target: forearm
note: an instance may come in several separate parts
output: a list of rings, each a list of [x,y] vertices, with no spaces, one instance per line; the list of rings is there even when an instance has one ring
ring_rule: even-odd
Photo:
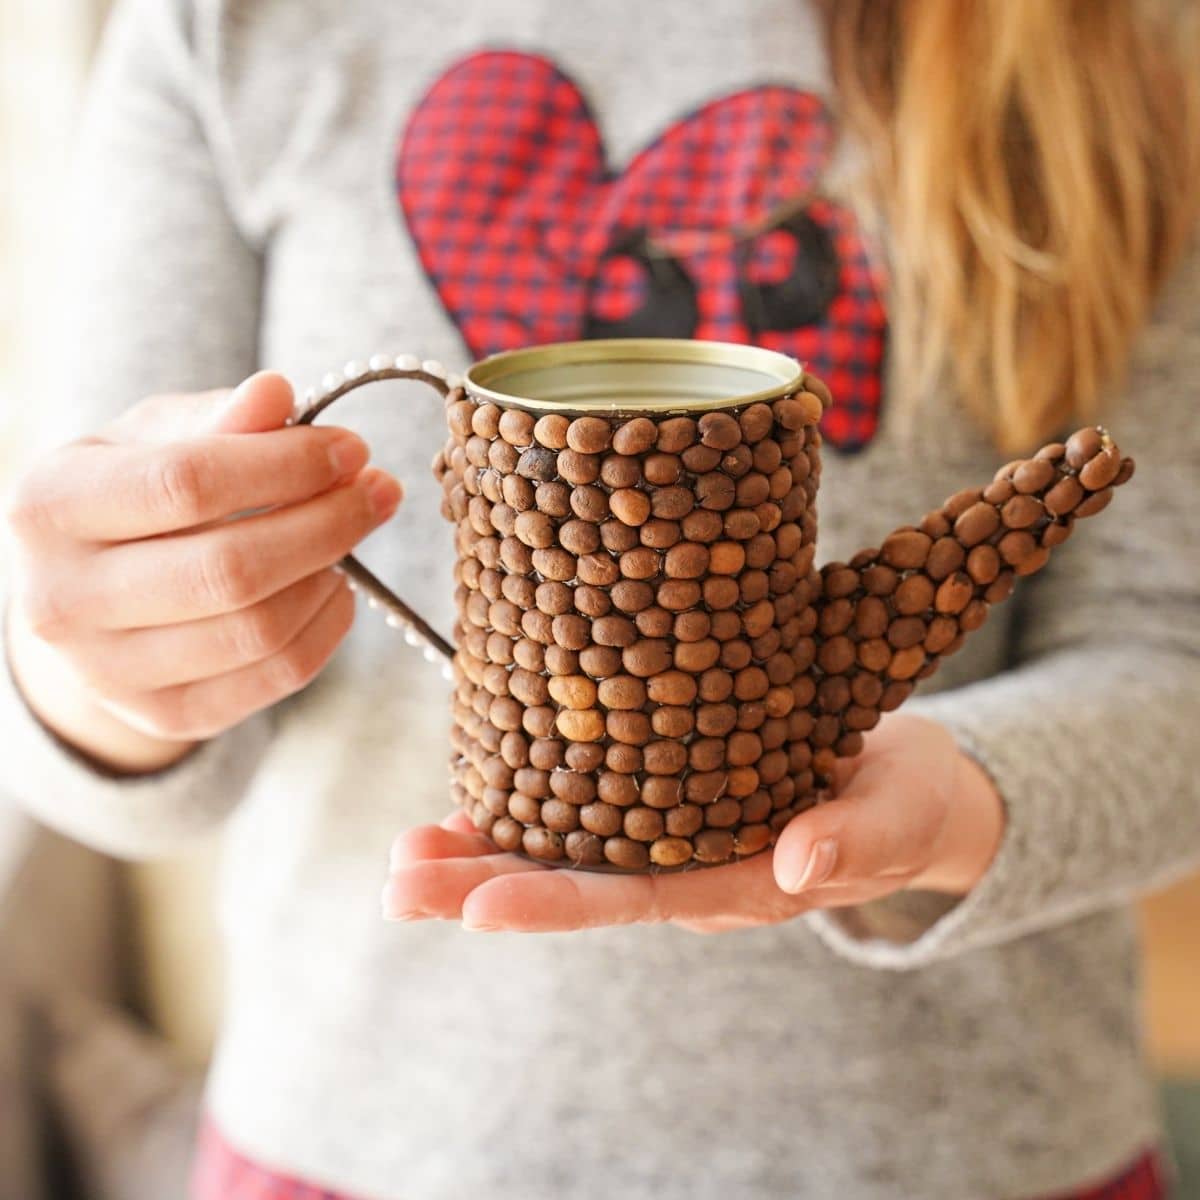
[[[272,733],[270,715],[262,712],[206,743],[171,743],[142,734],[108,714],[64,664],[16,621],[7,621],[9,638],[0,659],[0,742],[4,747],[5,790],[42,823],[94,848],[122,858],[141,859],[172,852],[219,825],[240,802]]]
[[[227,733],[201,745],[170,768],[151,773],[113,777],[71,751],[32,712],[4,664],[0,660],[0,743],[5,747],[4,774],[6,792],[44,824],[97,849],[122,858],[141,859],[171,853],[220,825],[239,803],[251,781],[272,733],[270,714],[259,713]]]
[[[1010,915],[1014,921],[1049,924],[1081,912],[1124,901],[1169,880],[1200,860],[1200,746],[1186,733],[1200,721],[1200,659],[1186,651],[1127,642],[1108,647],[1076,646],[1038,659],[985,683],[923,701],[924,712],[944,722],[997,783],[1010,813],[1006,852],[1022,866],[1022,894],[1010,896]]]
[[[811,917],[817,929],[852,957],[878,966],[911,967],[984,945],[995,944],[1124,902],[1181,874],[1200,860],[1200,752],[1184,732],[1200,719],[1200,660],[1186,651],[1127,643],[1111,647],[1077,646],[1049,654],[987,681],[913,702],[913,711],[943,723],[992,778],[1006,806],[1006,830],[995,861],[971,894],[954,906],[907,898],[844,914],[833,911]]]
[[[98,702],[87,685],[51,647],[32,634],[16,606],[10,606],[5,631],[8,664],[15,684],[34,717],[63,742],[102,770],[116,776],[145,774],[160,771],[178,762],[195,748],[196,742],[161,739],[134,728]]]

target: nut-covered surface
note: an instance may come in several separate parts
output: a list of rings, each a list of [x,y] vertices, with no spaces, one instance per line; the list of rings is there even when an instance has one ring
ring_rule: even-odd
[[[902,528],[849,562],[814,566],[824,384],[805,376],[802,391],[775,401],[692,416],[542,416],[477,403],[458,388],[446,399],[451,437],[435,465],[444,489],[443,512],[457,527],[453,788],[457,799],[499,846],[548,863],[637,872],[721,864],[767,849],[787,822],[830,787],[836,758],[856,754],[882,713],[897,708],[1011,589],[1015,578],[1038,570],[1080,517],[1100,511],[1133,470],[1103,433],[1092,428],[1001,469],[988,487],[959,492],[917,526]]]

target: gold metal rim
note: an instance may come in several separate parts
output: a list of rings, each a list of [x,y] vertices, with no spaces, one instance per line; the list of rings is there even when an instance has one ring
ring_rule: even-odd
[[[467,390],[474,396],[502,406],[534,412],[572,414],[582,413],[620,416],[711,411],[777,399],[799,389],[803,376],[803,364],[780,352],[740,343],[665,338],[661,339],[605,339],[565,342],[502,352],[473,364],[464,375]],[[717,398],[711,397],[625,405],[617,401],[606,404],[600,401],[577,405],[559,400],[527,397],[500,390],[501,381],[518,373],[553,367],[585,366],[600,363],[635,363],[639,362],[722,367],[754,372],[775,382],[758,390]]]

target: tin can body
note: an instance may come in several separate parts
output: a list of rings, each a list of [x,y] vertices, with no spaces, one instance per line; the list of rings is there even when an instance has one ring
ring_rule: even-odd
[[[456,528],[456,638],[452,785],[457,800],[500,847],[546,861],[597,869],[640,871],[720,864],[764,850],[793,815],[812,804],[829,777],[841,721],[823,721],[814,673],[820,578],[814,567],[821,413],[829,393],[787,357],[752,347],[665,340],[576,343],[514,352],[478,363],[446,401],[450,437],[438,464],[446,514]]]

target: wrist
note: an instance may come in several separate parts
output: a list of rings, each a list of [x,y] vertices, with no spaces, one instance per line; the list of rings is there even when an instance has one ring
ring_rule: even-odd
[[[160,739],[136,729],[106,708],[55,650],[32,634],[12,605],[5,623],[4,638],[8,666],[16,687],[31,714],[56,740],[103,772],[118,775],[150,774],[176,764],[195,748],[196,743]]]
[[[961,897],[973,890],[984,876],[1000,848],[1006,823],[1005,803],[988,774],[976,760],[960,750],[956,750],[950,771],[946,801],[946,815],[929,867],[910,883],[911,888],[937,891]]]

